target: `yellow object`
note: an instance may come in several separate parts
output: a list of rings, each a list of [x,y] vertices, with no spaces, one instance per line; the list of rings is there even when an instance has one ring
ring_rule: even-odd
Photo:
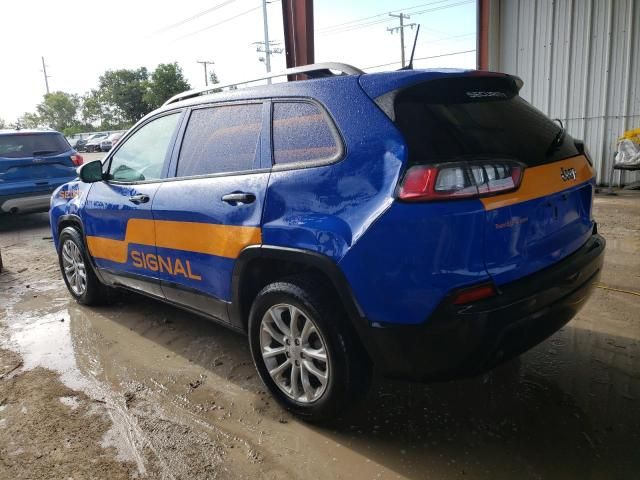
[[[564,160],[525,169],[520,188],[513,192],[487,197],[480,199],[487,211],[496,209],[538,198],[548,196],[591,180],[595,174],[585,157],[581,155]],[[562,176],[563,170],[573,170],[575,176],[573,180],[565,180]]]
[[[624,133],[618,140],[619,141],[625,140],[629,140],[637,144],[640,144],[640,128],[636,128],[636,129],[629,130]]]
[[[119,263],[124,263],[128,260],[130,244],[137,244],[206,254],[230,258],[237,258],[241,250],[248,245],[261,244],[261,229],[257,227],[236,226],[191,222],[185,222],[143,219],[129,219],[127,226],[124,240],[118,240],[96,236],[87,236],[87,242],[91,256]]]

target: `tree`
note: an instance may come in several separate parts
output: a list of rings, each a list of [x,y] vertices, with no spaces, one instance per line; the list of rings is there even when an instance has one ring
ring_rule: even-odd
[[[42,126],[40,118],[36,113],[25,112],[22,116],[19,117],[13,125],[16,128],[38,128]]]
[[[176,62],[168,64],[159,64],[152,74],[148,85],[148,89],[143,97],[150,109],[155,109],[161,106],[167,100],[176,94],[191,89],[191,86],[184,77],[182,70]]]
[[[99,84],[99,97],[103,103],[113,109],[114,120],[118,122],[125,122],[134,123],[150,111],[149,105],[145,102],[144,97],[148,87],[148,73],[146,67],[142,67],[136,70],[130,70],[124,69],[113,71],[107,71],[100,77]]]
[[[68,128],[76,126],[79,123],[76,117],[80,103],[78,96],[59,91],[51,93],[45,94],[43,102],[36,106],[37,115],[39,118],[39,123],[58,131],[62,131]]]
[[[0,118],[0,129],[3,129],[8,128],[8,124],[3,120],[5,119]]]
[[[218,78],[214,70],[212,69],[209,74],[209,84],[214,85],[220,83]],[[215,88],[211,90],[211,91],[215,93],[222,92],[222,88]]]

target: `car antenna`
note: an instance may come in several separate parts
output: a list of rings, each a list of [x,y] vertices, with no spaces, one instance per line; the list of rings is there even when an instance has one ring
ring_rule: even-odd
[[[417,41],[417,40],[420,28],[420,24],[417,25],[416,33],[414,39],[412,50],[409,63],[408,65],[400,69],[401,70],[412,70],[413,68],[413,62]]]

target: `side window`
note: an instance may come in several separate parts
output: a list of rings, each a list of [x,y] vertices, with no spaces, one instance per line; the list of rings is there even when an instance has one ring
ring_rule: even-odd
[[[180,113],[176,112],[153,120],[142,127],[126,140],[112,157],[109,171],[113,180],[125,182],[129,182],[160,179],[168,148],[180,117]]]
[[[273,107],[273,152],[275,164],[284,164],[309,161],[328,160],[334,158],[339,152],[339,148],[331,128],[319,107],[311,103],[297,102],[274,102]]]
[[[223,106],[199,109],[192,111],[183,140],[178,162],[177,177],[250,170],[254,167],[254,162],[259,140],[262,121],[262,104],[248,104]]]

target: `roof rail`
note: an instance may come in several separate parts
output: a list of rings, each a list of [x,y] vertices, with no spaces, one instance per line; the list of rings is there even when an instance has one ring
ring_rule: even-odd
[[[183,100],[195,97],[227,87],[235,86],[278,77],[299,74],[305,74],[311,78],[317,78],[334,76],[331,70],[339,71],[343,75],[358,75],[366,73],[353,66],[347,64],[335,62],[327,62],[325,63],[318,63],[291,68],[283,71],[265,76],[243,81],[223,84],[213,84],[204,88],[190,90],[175,95],[166,101],[163,106]]]

